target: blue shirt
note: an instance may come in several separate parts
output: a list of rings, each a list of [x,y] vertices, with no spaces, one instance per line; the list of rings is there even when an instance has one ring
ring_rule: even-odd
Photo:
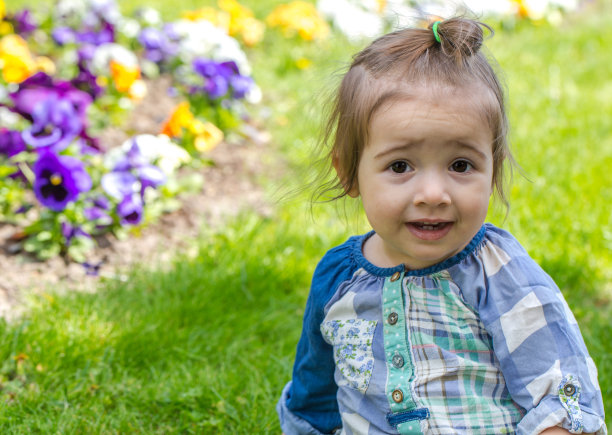
[[[303,331],[298,345],[292,380],[285,388],[277,407],[283,431],[288,435],[331,433],[338,429],[347,434],[431,433],[472,434],[510,433],[529,434],[557,425],[573,431],[606,433],[602,399],[595,365],[589,355],[574,317],[555,283],[528,255],[511,234],[486,223],[463,251],[439,264],[420,270],[405,270],[403,264],[393,268],[379,268],[367,261],[362,252],[363,243],[374,233],[354,237],[327,253],[316,268],[304,317]]]

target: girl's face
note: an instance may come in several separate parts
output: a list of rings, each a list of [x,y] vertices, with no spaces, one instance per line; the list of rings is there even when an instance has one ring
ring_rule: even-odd
[[[366,258],[379,267],[392,267],[402,263],[411,269],[420,269],[436,264],[460,252],[476,234],[485,220],[492,191],[493,157],[492,152],[492,132],[478,104],[488,104],[486,91],[476,89],[462,89],[450,88],[433,92],[426,87],[419,87],[414,95],[394,100],[380,108],[373,116],[369,131],[369,139],[363,151],[358,168],[358,183],[350,196],[360,196],[368,219],[376,234],[368,240],[364,248]]]

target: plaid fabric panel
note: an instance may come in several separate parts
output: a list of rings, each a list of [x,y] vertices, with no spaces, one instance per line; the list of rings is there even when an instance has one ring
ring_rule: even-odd
[[[423,277],[406,277],[403,281],[406,300],[405,308],[416,375],[413,380],[413,390],[421,405],[429,409],[430,417],[425,423],[429,432],[444,434],[468,433],[473,434],[512,433],[523,415],[511,399],[492,349],[491,340],[478,316],[459,298],[459,291],[446,271]]]

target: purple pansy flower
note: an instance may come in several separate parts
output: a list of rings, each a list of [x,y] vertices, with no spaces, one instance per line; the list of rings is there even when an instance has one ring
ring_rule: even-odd
[[[68,203],[76,200],[80,193],[91,190],[92,182],[81,161],[71,156],[59,156],[50,151],[46,150],[41,152],[39,158],[34,165],[33,170],[35,177],[34,186],[33,186],[36,197],[43,205],[54,211],[61,211],[66,207]]]
[[[34,107],[31,115],[33,119],[33,123],[31,127],[23,131],[22,136],[25,142],[29,145],[35,148],[49,148],[56,152],[58,152],[66,148],[79,134],[83,130],[83,126],[74,106],[69,100],[61,99],[53,94],[46,99],[38,102]]]
[[[245,97],[245,96],[252,87],[254,83],[253,78],[237,74],[230,78],[230,82],[233,92],[232,96],[236,99],[241,99]]]
[[[121,200],[126,196],[130,195],[137,190],[138,180],[134,175],[126,171],[113,171],[103,175],[101,182],[102,187],[106,193],[117,200]]]
[[[82,263],[81,263],[84,268],[86,272],[86,275],[91,276],[97,276],[99,275],[99,271],[102,266],[106,261],[107,260],[103,259],[96,263],[91,263],[86,261]]]
[[[101,229],[111,224],[113,220],[109,213],[111,206],[110,202],[106,196],[102,195],[98,195],[97,197],[93,198],[88,201],[89,206],[85,207],[83,212],[85,217],[88,221],[92,221],[96,222],[96,229]]]
[[[141,196],[136,194],[132,194],[124,197],[122,201],[118,204],[117,209],[117,214],[119,215],[121,224],[124,225],[136,225],[141,222],[143,215],[143,202]]]
[[[177,45],[171,41],[171,39],[163,32],[154,28],[148,27],[143,29],[138,36],[138,40],[145,50],[145,57],[152,62],[159,63],[166,61],[173,57],[177,51]]]
[[[23,140],[21,131],[9,130],[5,128],[0,128],[0,154],[4,154],[8,157],[11,157],[20,153],[26,150],[26,145]]]
[[[110,218],[110,216],[103,209],[96,207],[86,207],[83,212],[86,219],[90,221],[105,220]]]
[[[77,76],[73,78],[70,82],[74,87],[87,93],[95,100],[104,93],[104,88],[98,84],[96,75],[92,73],[92,62],[96,50],[96,46],[92,44],[84,44],[77,49],[78,59],[78,66],[79,72]]]
[[[80,69],[86,69],[91,70],[91,63],[95,55],[97,47],[92,44],[83,44],[78,48],[77,52],[78,60],[78,64]]]
[[[210,98],[217,99],[223,97],[232,89],[232,98],[243,98],[251,87],[253,83],[251,78],[240,74],[237,64],[233,61],[217,62],[213,60],[201,58],[197,58],[193,60],[192,66],[195,72],[203,77],[205,81],[203,86],[199,89],[196,87],[193,92],[204,91]]]
[[[79,68],[79,74],[70,81],[72,85],[76,88],[88,93],[94,100],[101,96],[104,92],[104,89],[98,85],[97,78],[89,69]]]
[[[3,154],[10,158],[26,150],[27,146],[22,137],[22,131],[9,130],[5,128],[0,128],[0,154]],[[20,178],[26,180],[25,176],[17,164],[15,167],[15,172],[9,175],[10,178]]]
[[[79,43],[88,44],[92,44],[98,46],[106,43],[110,43],[115,41],[115,30],[113,26],[108,22],[104,22],[100,29],[87,29],[76,33],[76,39]]]
[[[162,170],[158,167],[149,163],[149,159],[142,153],[136,139],[132,139],[132,144],[124,157],[118,160],[113,169],[114,173],[133,174],[134,178],[141,183],[141,194],[144,195],[144,191],[147,187],[151,187],[155,188],[162,184],[166,181],[166,177]]]
[[[84,231],[80,226],[76,226],[71,224],[67,222],[61,222],[61,229],[65,242],[65,246],[69,247],[72,241],[75,237],[83,236],[91,239],[91,235]]]
[[[166,181],[166,177],[162,170],[149,162],[148,158],[142,153],[136,139],[134,137],[128,150],[114,163],[112,171],[103,175],[101,182],[102,187],[107,194],[119,201],[116,211],[122,224],[136,225],[142,220],[144,203],[144,195],[147,187],[157,187]]]
[[[16,33],[26,37],[33,33],[38,27],[38,23],[34,19],[33,15],[29,9],[26,8],[16,12],[10,19],[14,26]]]
[[[75,42],[77,38],[76,32],[70,28],[65,26],[55,27],[51,32],[51,36],[53,40],[57,45],[62,46]]]
[[[205,92],[209,95],[210,98],[216,99],[222,97],[226,95],[229,89],[229,83],[227,78],[220,75],[218,75],[207,78],[206,83],[204,87]]]
[[[81,121],[84,127],[87,123],[87,108],[91,104],[92,100],[91,96],[87,93],[76,88],[69,81],[55,81],[48,75],[42,72],[40,72],[31,76],[19,84],[18,90],[9,94],[14,104],[11,110],[21,115],[27,119],[33,121],[32,115],[34,108],[39,102],[47,99],[52,96],[67,100],[74,106]]]

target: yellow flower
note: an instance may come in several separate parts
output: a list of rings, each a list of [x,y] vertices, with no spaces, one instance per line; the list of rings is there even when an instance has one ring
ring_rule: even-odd
[[[316,39],[324,39],[329,33],[329,27],[323,18],[322,18],[313,4],[298,0],[288,4],[280,5],[273,10],[271,14],[267,17],[266,22],[273,27],[279,27],[288,38],[296,34],[298,34],[302,39],[310,41]]]
[[[190,131],[195,135],[194,145],[197,150],[201,152],[206,152],[211,150],[217,146],[223,140],[224,136],[223,132],[213,124],[209,122],[205,122],[195,119],[189,127]]]
[[[300,69],[306,69],[310,67],[312,63],[311,60],[307,59],[308,58],[301,57],[295,61],[296,66]]]
[[[544,18],[545,13],[545,9],[541,6],[545,6],[542,4],[534,1],[526,0],[510,0],[514,5],[516,14],[521,18],[526,18],[537,21]]]
[[[116,89],[120,92],[128,92],[136,80],[140,79],[140,70],[138,66],[131,67],[123,65],[111,59],[110,68],[111,76],[115,85]]]
[[[261,41],[263,38],[265,27],[264,23],[255,18],[251,10],[243,6],[235,0],[219,0],[218,5],[220,9],[229,15],[229,36],[239,36],[247,46],[252,46]]]
[[[262,41],[264,36],[265,30],[265,24],[255,18],[251,17],[246,17],[240,21],[239,26],[238,35],[247,46],[253,46]]]
[[[56,67],[53,61],[49,58],[45,56],[39,56],[35,58],[35,62],[37,70],[44,72],[49,75],[54,75],[56,71]]]
[[[210,7],[205,7],[197,10],[184,12],[182,15],[185,19],[193,21],[205,20],[224,30],[228,35],[241,38],[246,45],[250,46],[254,45],[262,40],[265,28],[265,24],[256,19],[251,11],[247,8],[243,6],[235,0],[219,0],[218,5],[220,10]]]
[[[182,17],[187,20],[192,21],[197,21],[204,20],[208,21],[212,23],[217,27],[224,29],[228,32],[229,26],[229,22],[230,18],[227,14],[217,10],[211,7],[204,7],[199,9],[191,11],[186,11],[182,13]]]
[[[107,77],[103,76],[99,76],[96,78],[96,82],[99,86],[104,87],[108,86],[109,81]]]
[[[12,24],[11,23],[7,21],[2,21],[0,18],[0,35],[5,35],[14,33],[14,29]]]
[[[0,20],[2,20],[4,18],[6,10],[4,1],[2,0],[0,0]]]
[[[163,125],[161,130],[161,134],[164,134],[170,137],[177,137],[181,136],[183,127],[187,127],[193,123],[194,119],[193,115],[190,110],[188,102],[183,102],[176,106],[176,107],[170,116]]]
[[[190,110],[188,102],[181,102],[174,110],[168,119],[164,124],[160,133],[172,137],[181,137],[183,128],[187,128],[194,137],[194,147],[201,152],[206,152],[211,150],[219,144],[223,140],[224,136],[223,132],[213,124],[209,122],[204,122],[195,118]]]
[[[11,83],[18,83],[24,80],[36,72],[37,68],[35,61],[30,52],[26,41],[18,35],[11,34],[3,37],[0,41],[0,68],[5,81]]]

